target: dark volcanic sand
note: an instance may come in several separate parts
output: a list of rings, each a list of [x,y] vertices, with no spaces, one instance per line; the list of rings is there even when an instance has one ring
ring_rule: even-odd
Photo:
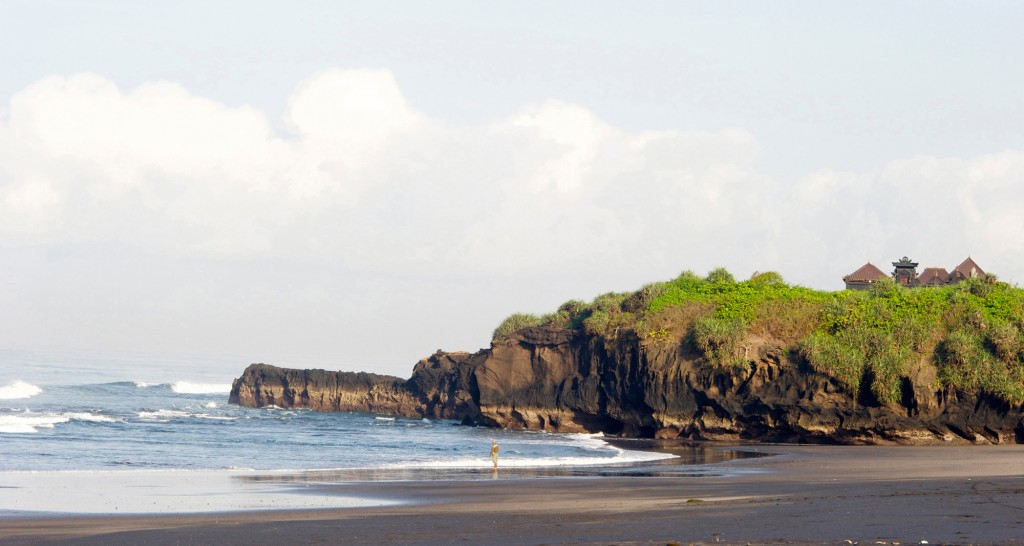
[[[386,507],[154,516],[24,517],[0,519],[0,544],[68,543],[73,544],[575,544],[761,543],[891,543],[1024,544],[1024,446],[887,447],[749,446],[740,449],[777,454],[772,457],[738,459],[719,464],[723,475],[536,478],[457,481],[378,481],[314,486],[343,494],[408,501],[406,505]]]

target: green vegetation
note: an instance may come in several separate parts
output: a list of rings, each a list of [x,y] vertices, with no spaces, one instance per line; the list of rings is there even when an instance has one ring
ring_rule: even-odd
[[[719,267],[703,278],[687,270],[671,281],[647,284],[635,292],[602,294],[589,303],[573,299],[546,316],[512,314],[495,331],[494,338],[499,341],[523,327],[545,325],[581,330],[612,345],[622,339],[637,339],[649,348],[680,346],[696,350],[710,365],[719,367],[746,366],[760,345],[771,344],[787,347],[801,356],[813,370],[834,378],[854,394],[871,396],[882,403],[899,403],[902,383],[914,366],[935,366],[940,385],[970,391],[985,391],[1015,405],[1024,400],[1024,291],[993,278],[972,279],[948,287],[907,289],[887,280],[875,284],[870,291],[824,292],[787,284],[776,272],[755,273],[748,281],[738,281],[727,271]]]
[[[494,331],[492,336],[495,341],[500,341],[505,339],[511,334],[519,330],[530,327],[538,326],[542,324],[542,319],[535,315],[522,313],[516,313],[506,318]]]

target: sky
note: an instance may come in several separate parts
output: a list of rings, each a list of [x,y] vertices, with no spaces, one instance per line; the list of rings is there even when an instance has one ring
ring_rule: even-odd
[[[564,303],[724,266],[741,280],[758,271],[778,271],[790,283],[833,291],[843,288],[842,277],[869,261],[885,270],[904,254],[927,266],[954,267],[967,257],[1011,284],[1024,281],[1024,5],[1011,1],[795,2],[266,2],[0,1],[0,348],[82,350],[228,356],[244,366],[250,362],[407,375],[418,360],[436,351],[474,351],[489,345],[492,330],[512,312],[544,314]]]

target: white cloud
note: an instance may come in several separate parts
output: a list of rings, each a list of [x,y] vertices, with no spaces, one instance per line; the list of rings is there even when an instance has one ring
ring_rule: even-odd
[[[844,173],[825,171],[810,174],[798,182],[793,193],[800,210],[794,210],[793,228],[801,233],[802,245],[815,249],[833,271],[845,263],[850,271],[868,259],[886,267],[888,261],[907,254],[921,261],[923,266],[955,267],[968,254],[983,263],[986,269],[1014,282],[1022,281],[1024,262],[1018,258],[1023,225],[1018,219],[1024,217],[1024,152],[1006,152],[999,154],[969,158],[943,158],[923,156],[890,162],[874,173]],[[824,278],[829,269],[819,268],[818,277]],[[796,255],[808,261],[809,256]]]
[[[551,271],[552,276],[646,264],[669,271],[726,265],[742,276],[754,270],[777,269],[795,280],[825,287],[867,259],[878,261],[906,252],[937,261],[968,253],[1016,272],[1023,266],[1004,254],[1019,250],[1024,216],[1024,153],[1013,151],[969,159],[919,157],[883,164],[877,172],[855,173],[821,170],[789,183],[758,172],[760,145],[751,133],[735,128],[709,132],[678,130],[630,132],[610,125],[585,107],[552,99],[525,106],[509,117],[478,126],[455,125],[416,111],[387,70],[327,70],[299,84],[288,103],[281,134],[264,113],[249,107],[228,107],[167,82],[148,83],[127,91],[95,74],[45,78],[11,98],[0,136],[0,244],[116,241],[168,255],[224,258],[297,259],[343,264],[360,271],[452,271],[464,276],[511,275],[524,270]]]
[[[321,169],[330,172],[336,167],[355,168],[372,164],[390,137],[396,133],[412,130],[424,120],[407,103],[389,70],[335,70],[321,72],[301,83],[289,100],[284,120],[287,127],[298,135],[305,152],[318,160]]]
[[[46,78],[14,95],[0,120],[0,240],[3,328],[10,338],[45,345],[226,350],[263,359],[299,354],[344,355],[351,370],[373,362],[402,375],[416,359],[437,348],[470,349],[486,344],[490,330],[511,311],[546,312],[569,298],[588,299],[605,290],[626,290],[691,269],[700,273],[723,265],[742,278],[757,270],[778,270],[791,281],[828,289],[841,288],[841,277],[869,260],[880,266],[907,253],[927,265],[951,267],[970,254],[987,270],[1017,282],[1024,271],[1024,150],[963,158],[920,156],[889,162],[868,173],[824,169],[787,181],[761,171],[762,144],[747,130],[694,131],[683,128],[629,132],[582,106],[552,99],[524,105],[511,115],[476,125],[457,124],[419,112],[404,96],[391,73],[382,70],[328,70],[299,83],[280,123],[255,108],[226,106],[165,81],[126,89],[93,74]]]
[[[4,230],[16,233],[28,233],[44,231],[56,224],[61,197],[46,180],[28,178],[6,187],[0,195],[0,225]]]
[[[544,104],[527,106],[519,113],[494,128],[495,132],[509,131],[521,128],[527,129],[525,137],[556,146],[550,158],[537,167],[527,185],[531,193],[542,193],[547,189],[553,189],[560,194],[571,194],[581,192],[594,164],[603,142],[615,135],[615,131],[592,113],[581,107],[549,99]]]

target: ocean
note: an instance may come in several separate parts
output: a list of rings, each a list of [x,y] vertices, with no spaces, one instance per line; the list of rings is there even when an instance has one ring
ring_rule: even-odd
[[[197,509],[188,500],[201,492],[215,509],[247,509],[263,505],[231,501],[252,475],[317,475],[337,481],[369,476],[373,479],[479,479],[491,477],[489,455],[491,440],[499,442],[501,478],[544,475],[545,470],[599,469],[607,471],[678,458],[678,453],[623,448],[598,435],[499,430],[461,425],[456,422],[356,413],[320,413],[307,410],[238,407],[227,403],[231,382],[249,363],[199,358],[177,359],[137,356],[0,351],[0,514],[24,511],[168,511]],[[84,495],[78,488],[103,491],[112,484],[124,485],[102,498],[46,498],[35,493],[62,482],[76,482],[75,495]],[[155,499],[152,510],[141,510],[130,484],[162,483],[160,494],[141,492]],[[338,499],[314,502],[306,495],[304,503],[336,506]]]

